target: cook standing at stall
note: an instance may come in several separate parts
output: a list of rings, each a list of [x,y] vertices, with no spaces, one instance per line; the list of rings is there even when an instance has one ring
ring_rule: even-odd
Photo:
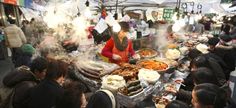
[[[113,63],[119,64],[123,63],[127,63],[128,62],[130,57],[134,57],[132,58],[137,59],[141,57],[135,53],[133,49],[132,42],[132,41],[127,38],[127,34],[129,31],[129,24],[126,22],[119,22],[121,29],[118,33],[113,33],[113,36],[107,41],[105,46],[104,47],[102,51],[102,55],[110,59],[108,60]]]

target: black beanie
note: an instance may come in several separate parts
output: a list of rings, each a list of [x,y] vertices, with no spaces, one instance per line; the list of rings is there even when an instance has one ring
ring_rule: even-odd
[[[216,46],[219,41],[221,41],[216,37],[212,37],[214,38],[210,38],[208,41],[208,44],[211,45]]]
[[[224,41],[224,42],[228,42],[232,40],[232,38],[228,35],[222,35],[224,36],[220,36],[220,39]]]

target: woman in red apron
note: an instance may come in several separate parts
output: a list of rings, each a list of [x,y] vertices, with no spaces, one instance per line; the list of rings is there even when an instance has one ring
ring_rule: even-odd
[[[132,57],[137,58],[135,55],[134,57],[135,53],[133,49],[132,43],[133,42],[126,37],[126,36],[129,31],[129,24],[126,22],[119,22],[120,26],[121,26],[121,30],[109,39],[106,44],[102,51],[102,55],[109,58],[109,61],[113,63],[119,64],[123,63],[127,63],[129,61],[129,57]]]

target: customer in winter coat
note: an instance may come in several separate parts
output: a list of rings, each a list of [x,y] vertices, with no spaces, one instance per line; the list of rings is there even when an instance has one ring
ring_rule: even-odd
[[[212,70],[217,79],[218,83],[217,85],[221,86],[225,84],[226,82],[225,74],[224,73],[222,67],[218,64],[216,60],[212,58],[204,56],[203,57],[202,55],[198,57],[193,60],[192,67],[192,71],[193,71],[199,68],[204,67],[208,68]]]
[[[30,44],[25,44],[23,45],[22,45],[20,54],[19,55],[16,60],[15,67],[18,67],[23,65],[28,66],[30,66],[31,59],[33,55],[35,52],[35,48]]]
[[[22,30],[20,30],[22,29],[16,26],[18,25],[15,25],[15,20],[9,20],[9,24],[10,23],[5,29],[4,27],[4,31],[6,40],[6,45],[10,48],[12,49],[12,57],[13,55],[12,59],[14,63],[17,57],[18,51],[19,53],[19,48],[24,44],[27,42],[26,38]]]
[[[43,81],[38,85],[31,90],[30,93],[30,100],[28,106],[28,108],[55,108],[58,103],[59,103],[63,96],[64,90],[62,87],[63,82],[64,84],[64,79],[67,72],[67,68],[66,64],[61,61],[57,60],[51,60],[49,63],[47,70],[47,73],[44,81]]]
[[[3,82],[4,85],[10,88],[14,88],[14,94],[12,100],[12,104],[13,108],[26,108],[28,100],[29,92],[30,89],[35,86],[43,79],[44,79],[46,72],[47,63],[46,59],[45,59],[41,57],[36,57],[32,62],[30,68],[26,67],[27,66],[22,66],[18,68],[4,77]]]
[[[227,96],[224,90],[221,88],[213,84],[207,83],[203,83],[205,84],[200,84],[194,87],[194,89],[192,93],[192,103],[194,107],[195,108],[224,108],[226,106],[227,102],[227,98],[226,98]]]
[[[85,92],[85,86],[81,83],[77,82],[73,81],[75,82],[70,82],[69,84],[65,84],[64,87],[65,90],[61,100],[56,106],[56,108],[85,108],[87,103],[84,92]]]
[[[198,68],[195,72],[192,72],[192,76],[194,78],[192,79],[195,86],[199,84],[206,83],[218,84],[216,77],[210,69],[204,67],[200,67],[202,68]],[[192,100],[191,93],[192,90],[187,91],[187,90],[180,89],[180,90],[176,92],[177,98],[179,100],[183,101],[187,103],[191,103],[191,98]]]
[[[222,41],[225,40],[225,41],[228,40],[226,41],[230,40],[230,37],[226,36],[222,36],[224,37],[220,37],[223,39],[214,38],[210,38],[208,41],[208,43],[210,47],[209,51],[214,54],[221,58],[224,62],[225,62],[226,66],[224,69],[223,67],[226,78],[227,81],[229,78],[230,72],[232,72],[235,68],[235,56],[234,49],[232,48],[226,47],[228,46],[221,45]]]

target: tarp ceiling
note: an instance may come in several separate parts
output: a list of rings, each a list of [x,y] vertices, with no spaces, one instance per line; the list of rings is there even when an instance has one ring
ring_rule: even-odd
[[[124,2],[119,3],[119,6],[132,6],[132,9],[136,9],[135,8],[134,6],[139,5],[149,7],[154,7],[155,9],[155,4],[157,5],[158,3],[159,7],[172,7],[174,8],[176,4],[177,0],[120,0]],[[202,10],[203,13],[224,13],[225,10],[221,7],[220,2],[222,0],[181,0],[181,3],[186,3],[195,2],[195,6],[194,10],[197,10],[197,4],[202,4],[203,7]],[[114,7],[116,3],[116,0],[112,0],[109,2],[105,2],[105,5],[108,6],[112,6]],[[192,5],[191,7],[188,3],[188,11],[191,11],[192,9]],[[137,9],[141,9],[143,8],[137,7]]]
[[[134,8],[141,9],[145,9],[145,5],[147,7],[155,7],[153,8],[162,7],[172,7],[174,8],[176,4],[177,0],[119,0],[119,6],[125,6],[127,7],[132,6],[132,9],[136,9]],[[207,13],[217,12],[220,13],[224,13],[225,10],[221,7],[220,2],[222,0],[181,0],[182,3],[187,2],[195,2],[195,8],[194,10],[197,10],[197,6],[196,5],[199,3],[203,5],[203,7],[202,12]],[[103,0],[105,5],[108,6],[113,6],[113,9],[116,3],[116,0]],[[89,0],[90,4],[90,6],[94,7],[99,5],[98,1],[102,1],[100,0]],[[72,1],[78,2],[79,1],[79,8],[84,7],[85,7],[85,4],[86,0],[71,0]],[[188,9],[189,7],[188,11],[191,11],[192,9],[192,8],[189,4]],[[42,10],[42,9],[39,5],[36,10]],[[82,10],[81,8],[80,10]],[[138,7],[135,7],[136,6]]]

